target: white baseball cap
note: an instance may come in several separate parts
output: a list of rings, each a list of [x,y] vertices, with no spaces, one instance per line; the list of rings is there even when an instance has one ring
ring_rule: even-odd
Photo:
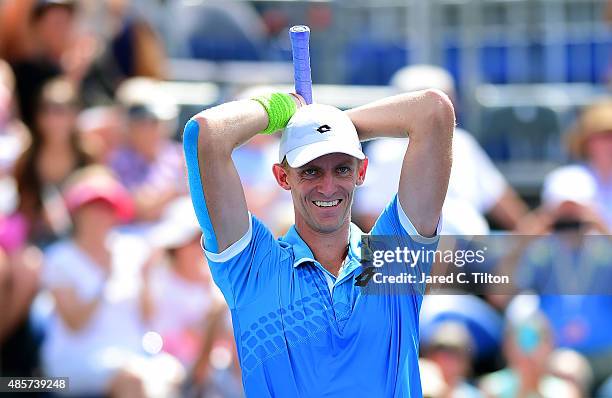
[[[320,104],[312,104],[300,108],[292,117],[282,134],[279,151],[279,163],[286,157],[289,166],[295,168],[299,167],[321,156],[332,153],[344,153],[361,160],[365,158],[355,127],[349,117],[342,111],[332,106]]]

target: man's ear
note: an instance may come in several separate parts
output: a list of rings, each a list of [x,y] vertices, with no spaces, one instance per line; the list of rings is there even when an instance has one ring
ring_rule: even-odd
[[[360,161],[359,163],[358,170],[358,174],[356,184],[358,186],[362,185],[364,183],[368,164],[368,159],[367,157]]]
[[[280,187],[286,190],[291,190],[291,188],[287,180],[288,179],[288,175],[287,171],[281,164],[277,163],[275,165],[274,163],[272,170],[275,178],[277,182]]]

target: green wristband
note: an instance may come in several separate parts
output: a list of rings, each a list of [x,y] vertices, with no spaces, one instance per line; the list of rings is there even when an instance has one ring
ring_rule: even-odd
[[[269,121],[267,128],[259,132],[259,134],[272,134],[279,130],[284,129],[290,119],[297,110],[297,106],[293,98],[290,94],[282,93],[273,93],[271,94],[259,96],[252,98],[252,100],[256,101],[262,105],[267,112]]]

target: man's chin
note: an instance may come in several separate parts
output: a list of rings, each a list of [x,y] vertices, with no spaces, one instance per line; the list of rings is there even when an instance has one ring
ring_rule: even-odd
[[[332,212],[329,210],[325,210],[321,211],[321,209],[314,208],[312,209],[306,209],[305,216],[305,221],[308,220],[307,223],[312,230],[322,234],[326,234],[333,233],[341,229],[346,221],[348,221],[346,208],[339,208]]]
[[[341,219],[337,217],[333,219],[327,218],[329,219],[314,219],[315,223],[314,222],[317,232],[322,233],[331,233],[335,232],[340,229],[344,225]]]
[[[341,226],[342,225],[334,225],[332,226],[319,226],[319,228],[317,228],[317,232],[323,234],[330,234],[335,232],[339,230]]]

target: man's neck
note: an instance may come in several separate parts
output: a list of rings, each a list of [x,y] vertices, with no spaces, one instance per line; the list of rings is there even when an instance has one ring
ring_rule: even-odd
[[[348,252],[349,233],[350,229],[350,223],[348,222],[336,231],[329,233],[321,233],[313,230],[305,223],[296,222],[296,229],[300,236],[312,251],[314,258],[327,270],[334,275],[338,276],[344,260]]]

